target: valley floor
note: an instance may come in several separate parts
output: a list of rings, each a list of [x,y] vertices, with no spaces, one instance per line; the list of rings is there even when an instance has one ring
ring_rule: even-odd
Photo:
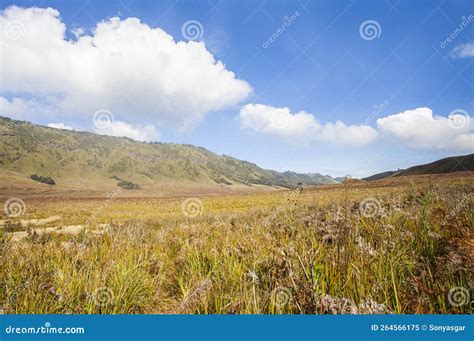
[[[382,181],[323,186],[302,191],[276,190],[243,194],[239,192],[199,196],[137,197],[114,190],[94,196],[84,193],[55,195],[13,191],[2,192],[5,211],[0,219],[2,246],[0,300],[4,313],[214,313],[218,314],[413,313],[472,313],[471,290],[474,286],[474,228],[473,205],[474,176],[464,173],[454,175],[407,177]]]

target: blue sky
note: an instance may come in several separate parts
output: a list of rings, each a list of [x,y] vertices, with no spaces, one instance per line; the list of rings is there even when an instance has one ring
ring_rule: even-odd
[[[474,73],[474,22],[472,1],[159,1],[123,1],[1,1],[1,8],[7,10],[8,6],[54,8],[60,15],[48,14],[67,26],[65,41],[78,41],[73,32],[81,27],[80,37],[94,36],[97,23],[116,17],[120,24],[128,18],[138,18],[141,22],[126,32],[130,43],[117,52],[113,75],[88,67],[83,61],[96,55],[91,48],[104,48],[96,44],[87,47],[87,57],[81,54],[79,47],[69,49],[45,39],[26,40],[38,31],[47,38],[53,26],[41,25],[21,10],[3,14],[2,60],[1,114],[42,124],[61,123],[66,127],[112,134],[122,133],[137,138],[198,145],[215,152],[254,162],[265,168],[303,172],[318,172],[335,176],[350,174],[357,177],[432,161],[446,156],[473,153]],[[154,59],[146,45],[134,46],[134,34],[150,44],[159,44],[152,32],[136,29],[142,25],[158,28],[187,45],[185,51],[169,53],[170,59]],[[215,74],[215,63],[193,65],[194,52],[200,49],[192,44],[200,44],[234,76]],[[102,110],[111,114],[118,123],[111,129],[100,132],[92,121],[93,113]],[[57,53],[32,59],[25,55],[21,70],[17,64],[28,50],[32,55],[55,49]],[[189,70],[201,69],[192,80],[183,85],[189,75],[176,60],[191,64]],[[183,29],[192,20],[197,26],[198,38],[183,35]],[[32,60],[45,60],[42,64],[52,68],[46,75],[35,71]],[[20,25],[20,38],[6,35],[11,23]],[[153,76],[147,89],[141,90],[140,78]],[[94,76],[108,87],[88,92],[95,87]],[[117,91],[128,98],[129,106],[117,99]],[[207,107],[198,117],[194,109],[202,103]],[[111,24],[108,38],[115,39],[116,27]],[[78,66],[71,73],[71,85],[67,78],[71,65]],[[139,54],[134,67],[133,50]],[[107,77],[115,82],[104,82],[99,77]],[[64,60],[72,62],[62,66]]]

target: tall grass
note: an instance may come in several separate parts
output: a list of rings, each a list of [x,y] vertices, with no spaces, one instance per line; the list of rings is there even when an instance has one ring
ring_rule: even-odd
[[[288,193],[269,203],[267,207],[234,211],[222,209],[213,210],[204,199],[204,214],[193,219],[178,215],[145,221],[132,219],[114,224],[104,234],[84,233],[78,235],[54,234],[29,237],[20,242],[3,241],[4,251],[2,255],[0,296],[5,313],[189,313],[212,314],[297,314],[334,313],[472,313],[470,304],[455,306],[447,298],[451,289],[456,286],[473,287],[472,252],[464,244],[473,236],[472,186],[461,183],[455,186],[411,187],[393,193],[392,189],[376,192],[360,189],[347,193],[347,189],[337,195],[327,194],[324,201],[319,192]],[[366,197],[374,195],[375,209],[367,212],[360,208]],[[235,197],[219,199],[235,202]],[[256,196],[244,200],[261,200]]]

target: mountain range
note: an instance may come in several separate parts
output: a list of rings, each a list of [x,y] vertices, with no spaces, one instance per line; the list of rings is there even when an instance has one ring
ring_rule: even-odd
[[[3,117],[0,117],[0,174],[1,190],[15,187],[32,189],[59,188],[70,190],[110,190],[119,186],[125,189],[147,189],[153,194],[158,189],[174,193],[194,192],[198,189],[214,190],[247,190],[285,188],[295,189],[300,182],[305,186],[335,184],[352,180],[350,176],[335,178],[317,173],[303,174],[289,171],[281,172],[261,168],[255,164],[225,155],[219,155],[203,148],[190,145],[154,142],[138,142],[125,137],[115,137],[47,127]],[[403,176],[445,173],[474,170],[474,154],[442,159],[428,164],[415,166],[404,170],[388,171],[361,179],[367,181],[371,181]]]
[[[0,171],[4,173],[4,178],[12,177],[33,183],[31,176],[52,178],[58,186],[85,189],[110,188],[121,182],[132,188],[166,185],[179,187],[194,186],[203,187],[210,186],[231,187],[273,187],[296,188],[300,182],[306,185],[317,185],[338,183],[334,179],[317,173],[303,174],[292,172],[279,172],[260,168],[255,164],[224,155],[219,155],[200,147],[179,144],[152,142],[138,142],[125,137],[115,137],[99,135],[91,133],[51,128],[6,118],[0,116]]]

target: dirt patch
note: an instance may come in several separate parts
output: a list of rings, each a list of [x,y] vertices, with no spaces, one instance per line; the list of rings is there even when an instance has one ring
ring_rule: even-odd
[[[58,215],[56,216],[52,216],[47,218],[41,219],[19,220],[22,227],[30,226],[32,225],[36,226],[40,226],[45,225],[50,223],[55,222],[62,219],[62,217]]]
[[[22,227],[32,226],[40,226],[44,225],[61,220],[62,218],[61,216],[57,215],[56,216],[52,216],[47,218],[41,219],[32,219],[28,220],[24,219],[21,219],[18,221]],[[0,226],[5,226],[7,222],[6,220],[0,220]]]
[[[62,234],[68,234],[75,235],[80,233],[83,231],[89,232],[95,234],[101,234],[105,232],[109,226],[108,224],[102,224],[96,227],[98,228],[93,230],[85,225],[73,225],[58,227],[37,228],[26,231],[22,231],[14,232],[6,234],[6,236],[10,241],[17,242],[22,240],[27,237],[35,235],[39,236],[45,234],[53,233]]]

